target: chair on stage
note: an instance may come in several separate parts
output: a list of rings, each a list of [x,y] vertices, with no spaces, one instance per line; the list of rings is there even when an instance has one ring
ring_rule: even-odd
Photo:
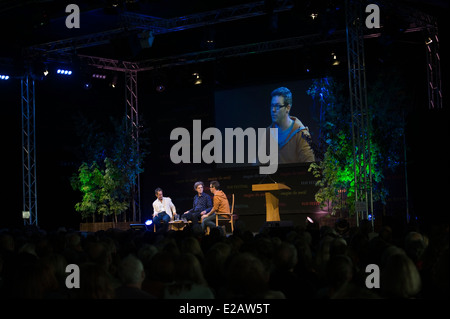
[[[232,196],[232,203],[230,207],[230,213],[217,213],[216,211],[216,226],[218,227],[220,224],[220,222],[225,222],[230,223],[231,227],[231,231],[234,232],[234,220],[237,219],[237,215],[234,214],[235,197],[233,193]]]

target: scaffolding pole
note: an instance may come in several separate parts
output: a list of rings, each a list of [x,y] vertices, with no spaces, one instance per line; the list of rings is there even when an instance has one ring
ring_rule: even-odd
[[[353,158],[354,172],[355,205],[356,223],[359,227],[359,219],[368,219],[371,214],[372,227],[374,223],[373,206],[371,156],[370,133],[370,117],[367,104],[367,93],[365,71],[364,48],[363,23],[363,5],[362,1],[356,0],[346,0],[346,24],[347,42],[348,70],[352,127]]]
[[[441,109],[443,104],[442,103],[442,93],[441,74],[440,65],[439,44],[438,29],[436,24],[435,26],[427,28],[428,36],[425,41],[426,47],[426,53],[428,94],[428,101],[430,109]]]
[[[36,171],[36,145],[35,122],[35,83],[30,74],[26,74],[21,80],[21,95],[22,117],[22,164],[23,186],[23,206],[22,217],[24,221],[24,225],[31,225],[38,226],[37,205],[37,194]]]
[[[137,70],[125,70],[125,79],[126,101],[126,105],[127,127],[130,132],[138,154],[140,153],[139,144],[139,119],[138,106],[137,83]],[[140,175],[137,173],[136,182],[133,187],[132,192],[132,218],[134,222],[141,221],[140,194]]]

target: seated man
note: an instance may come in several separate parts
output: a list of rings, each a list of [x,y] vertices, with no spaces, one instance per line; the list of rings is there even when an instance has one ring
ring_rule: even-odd
[[[220,185],[218,181],[210,181],[210,191],[214,194],[213,203],[213,207],[209,213],[201,213],[202,225],[202,229],[205,230],[209,226],[211,230],[212,228],[216,227],[216,213],[226,213],[230,214],[230,207],[229,202],[224,192],[220,189]],[[228,218],[224,216],[220,218]]]
[[[212,202],[211,197],[207,194],[203,194],[204,186],[203,182],[199,181],[194,184],[194,189],[198,193],[194,196],[193,203],[193,208],[185,212],[181,217],[196,224],[197,224],[200,219],[200,216],[211,211],[212,207]]]
[[[155,190],[155,194],[157,198],[153,203],[153,224],[155,225],[156,231],[159,231],[163,226],[163,230],[167,230],[169,221],[173,220],[174,217],[176,217],[176,209],[174,205],[169,197],[163,197],[163,191],[160,187]],[[163,221],[163,225],[161,225],[161,220]]]

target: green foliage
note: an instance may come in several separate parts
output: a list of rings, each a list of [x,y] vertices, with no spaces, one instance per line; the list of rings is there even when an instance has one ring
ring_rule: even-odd
[[[136,183],[137,175],[143,172],[142,165],[146,152],[141,148],[138,152],[137,143],[132,137],[125,119],[120,123],[111,119],[114,130],[113,134],[107,134],[103,132],[98,132],[98,128],[93,124],[83,120],[80,135],[84,137],[82,147],[86,160],[80,166],[77,173],[72,176],[71,183],[73,189],[82,193],[82,201],[75,205],[76,211],[80,212],[83,218],[93,217],[97,214],[104,216],[117,216],[129,209],[133,194],[133,190]],[[140,147],[143,139],[139,139]]]
[[[78,170],[78,174],[73,175],[71,179],[71,184],[74,190],[79,190],[82,194],[82,201],[76,204],[75,207],[76,211],[80,212],[83,218],[86,218],[93,215],[98,210],[99,202],[101,197],[103,181],[103,174],[96,162],[94,162],[90,165],[84,162],[81,165]]]
[[[319,161],[310,165],[309,170],[319,181],[315,184],[320,188],[314,197],[321,205],[331,207],[333,213],[342,210],[354,211],[355,197],[355,187],[354,183],[355,170],[352,137],[351,114],[349,103],[344,100],[343,87],[329,78],[314,80],[307,92],[317,103],[321,103],[324,115],[320,124],[322,140],[321,144],[323,149],[319,155]],[[403,95],[398,93],[400,86],[384,89],[387,79],[380,77],[368,93],[370,125],[376,127],[371,130],[370,141],[370,169],[372,177],[373,201],[380,201],[384,202],[387,195],[387,190],[384,184],[384,175],[387,169],[392,169],[398,165],[401,152],[401,140],[404,126],[401,106],[406,102]],[[359,174],[357,165],[355,173]],[[365,167],[366,171],[369,171],[369,167]]]

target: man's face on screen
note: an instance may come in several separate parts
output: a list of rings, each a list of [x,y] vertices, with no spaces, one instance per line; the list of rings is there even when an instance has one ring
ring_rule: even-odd
[[[272,122],[275,123],[281,123],[281,122],[286,116],[290,108],[291,107],[286,104],[283,96],[273,96],[271,100],[270,110],[271,114]]]

